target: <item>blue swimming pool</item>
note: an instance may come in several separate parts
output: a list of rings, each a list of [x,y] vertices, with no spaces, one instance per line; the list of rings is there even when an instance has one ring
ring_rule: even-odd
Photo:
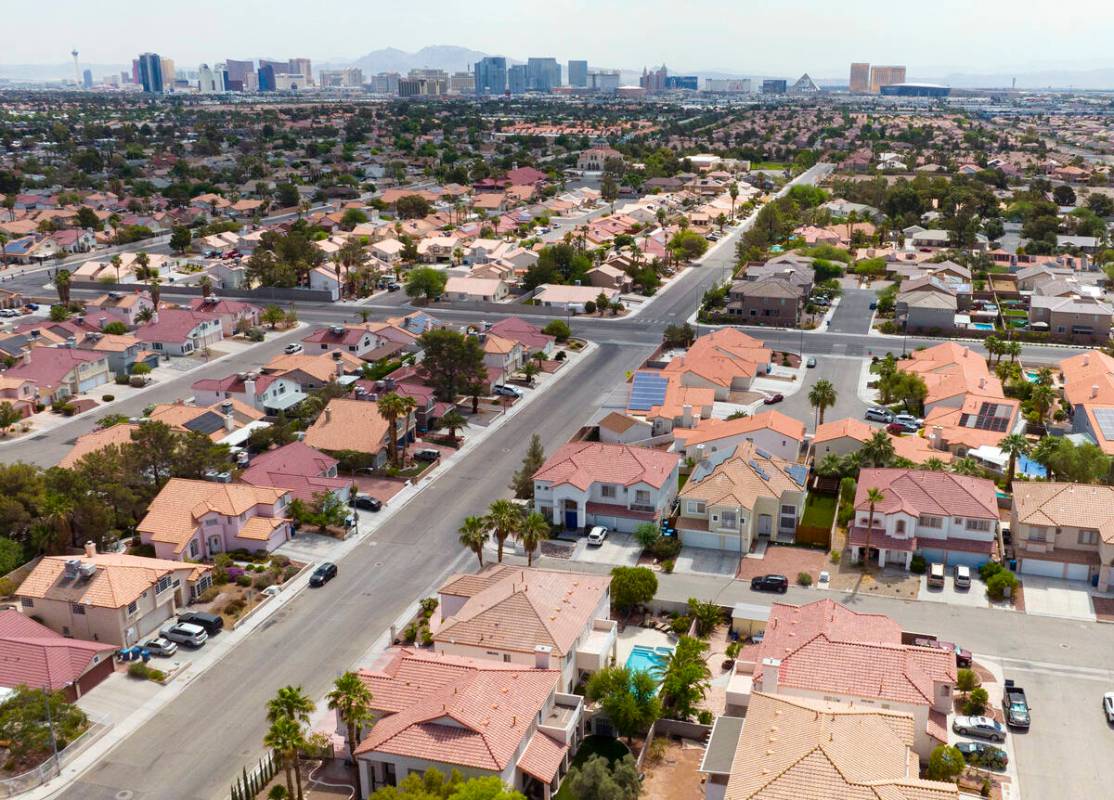
[[[1047,469],[1043,466],[1022,454],[1018,459],[1017,464],[1017,468],[1020,473],[1027,476],[1037,478],[1047,478]]]
[[[972,329],[981,330],[994,331],[994,325],[990,323],[975,322],[971,324]]]
[[[672,648],[664,647],[654,648],[642,645],[637,645],[632,648],[626,662],[626,667],[632,671],[648,672],[655,677],[659,677],[659,671],[666,659],[672,653]]]

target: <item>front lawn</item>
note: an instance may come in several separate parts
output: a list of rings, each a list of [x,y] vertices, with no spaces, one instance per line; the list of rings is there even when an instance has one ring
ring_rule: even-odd
[[[606,758],[613,764],[631,751],[617,738],[597,735],[592,735],[585,738],[582,742],[574,757],[570,768],[580,766],[590,757],[594,755],[600,755]],[[563,783],[553,800],[573,800],[571,793],[567,787],[567,783]]]
[[[807,498],[801,521],[801,524],[807,527],[824,528],[830,528],[836,514],[836,500],[834,496],[818,494],[809,494]]]

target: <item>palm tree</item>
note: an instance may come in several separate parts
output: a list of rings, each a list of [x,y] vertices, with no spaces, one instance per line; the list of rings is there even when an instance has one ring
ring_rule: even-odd
[[[522,371],[530,385],[534,385],[536,376],[542,371],[538,364],[531,361],[528,361],[523,367]]]
[[[115,244],[119,244],[119,236],[118,229],[121,222],[121,218],[117,213],[112,213],[108,218],[107,222],[113,230],[113,240]]]
[[[945,465],[943,461],[936,457],[930,457],[922,464],[922,468],[929,471],[940,472],[945,470]]]
[[[285,773],[287,788],[287,797],[294,799],[301,800],[302,795],[300,774],[298,770],[298,762],[299,750],[306,744],[301,726],[298,722],[285,717],[274,721],[263,739],[265,745],[278,753]],[[297,775],[297,794],[292,776],[292,772]]]
[[[154,314],[153,308],[145,306],[136,314],[136,319],[137,323],[144,324],[152,321]]]
[[[471,550],[478,558],[481,570],[484,565],[483,550],[488,534],[488,524],[485,518],[473,515],[466,517],[458,531],[460,544]]]
[[[410,414],[416,407],[416,403],[413,398],[406,397],[390,392],[377,400],[377,407],[381,416],[387,420],[390,433],[389,450],[391,463],[399,467],[399,449],[398,445],[399,435],[397,429],[397,420],[401,417],[408,419]]]
[[[150,266],[150,257],[145,251],[141,251],[136,254],[134,261],[136,275],[141,279],[148,277],[148,270]]]
[[[735,207],[739,192],[738,182],[733,181],[729,184],[728,191],[731,198],[731,216],[733,220],[735,216]]]
[[[199,284],[204,298],[207,298],[211,296],[213,288],[213,282],[210,276],[206,275],[200,279]]]
[[[820,379],[814,384],[809,393],[808,398],[812,407],[816,409],[817,421],[817,426],[822,425],[824,421],[824,414],[826,409],[833,406],[837,400],[837,391],[831,382],[826,379]]]
[[[156,274],[150,277],[147,284],[151,297],[153,306],[156,311],[159,307],[161,297],[161,288],[160,290],[161,278]]]
[[[338,285],[338,295],[342,300],[344,296],[344,285],[342,279],[342,272],[344,266],[342,252],[339,250],[333,254],[333,262],[336,281]]]
[[[1005,354],[1009,355],[1011,362],[1014,362],[1016,358],[1020,357],[1022,350],[1022,346],[1020,341],[1013,341],[1011,340],[1005,344]]]
[[[441,426],[447,428],[451,439],[455,442],[458,438],[456,433],[458,429],[468,425],[468,420],[460,412],[453,408],[444,414],[440,419]]]
[[[885,495],[883,491],[877,488],[871,487],[867,492],[866,498],[869,505],[869,512],[865,545],[862,562],[864,572],[869,572],[869,557],[871,546],[872,532],[875,510],[876,505],[880,503],[885,499]]]
[[[1039,440],[1036,446],[1032,449],[1031,456],[1034,461],[1045,467],[1050,479],[1054,479],[1054,472],[1051,465],[1054,458],[1065,440],[1057,437],[1045,436]]]
[[[964,457],[953,462],[952,466],[952,470],[954,474],[972,477],[981,477],[983,473],[983,468],[972,457]]]
[[[495,537],[497,541],[497,562],[502,562],[505,541],[517,535],[522,523],[522,513],[519,506],[506,499],[498,499],[491,504],[486,519],[487,524],[493,528]]]
[[[860,467],[869,467],[880,468],[888,466],[893,460],[895,453],[892,438],[883,430],[877,430],[868,441],[862,445],[856,455]]]
[[[0,231],[0,268],[6,268],[7,264],[7,260],[6,245],[9,240],[9,235],[4,231]]]
[[[110,260],[110,265],[114,268],[116,275],[116,282],[120,283],[120,269],[122,265],[122,260],[119,254],[114,254]]]
[[[350,755],[354,757],[355,748],[358,743],[357,738],[359,729],[372,719],[371,704],[373,695],[356,672],[348,671],[335,680],[333,689],[327,695],[328,708],[337,712],[341,722],[346,726],[347,740]]]
[[[540,543],[550,538],[550,524],[546,517],[536,511],[528,514],[521,524],[518,535],[528,558],[528,567],[532,565],[535,550],[539,547]]]
[[[1037,413],[1041,422],[1043,422],[1054,404],[1056,397],[1056,393],[1051,387],[1037,384],[1033,389],[1030,395],[1030,401]]]
[[[55,272],[54,282],[60,303],[65,306],[69,306],[70,298],[71,274],[69,270],[64,269],[60,269]]]
[[[1030,448],[1027,439],[1021,434],[1014,433],[1006,436],[998,443],[998,447],[1009,455],[1008,468],[1006,474],[1007,483],[1012,480],[1015,474],[1016,462],[1018,457],[1028,454]]]
[[[300,686],[296,687],[288,685],[279,689],[274,698],[269,701],[267,717],[268,721],[273,723],[281,718],[288,718],[300,723],[308,723],[311,713],[315,710],[316,706],[302,690]]]

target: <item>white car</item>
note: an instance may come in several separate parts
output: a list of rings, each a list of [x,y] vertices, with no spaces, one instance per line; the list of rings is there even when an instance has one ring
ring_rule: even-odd
[[[169,657],[176,653],[178,645],[168,639],[161,637],[156,637],[142,644],[141,647],[148,650],[152,655]]]
[[[592,528],[587,537],[587,543],[590,545],[599,546],[604,542],[608,534],[608,529],[603,526],[596,526]]]
[[[956,734],[984,738],[999,743],[1005,741],[1007,732],[1003,724],[991,718],[983,716],[958,716],[953,720],[952,729]]]
[[[521,391],[515,387],[503,384],[496,384],[494,387],[494,395],[516,398],[521,398],[523,395]]]
[[[1108,723],[1114,724],[1114,692],[1109,692],[1104,694],[1102,703],[1104,712]]]
[[[208,636],[205,630],[198,625],[187,623],[178,623],[162,629],[160,635],[176,643],[188,645],[192,647],[201,647],[207,640]]]
[[[287,354],[295,354],[299,353],[303,351],[303,345],[299,343],[291,343],[284,348],[284,352]]]

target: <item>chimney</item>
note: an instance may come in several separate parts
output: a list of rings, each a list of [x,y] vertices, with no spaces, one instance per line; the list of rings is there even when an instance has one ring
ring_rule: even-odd
[[[938,425],[933,427],[930,436],[930,441],[934,449],[941,450],[945,450],[942,437],[942,427]]]
[[[986,381],[986,377],[980,377],[979,380],[979,388],[981,389],[985,388]]]
[[[323,414],[326,425],[331,422],[331,410],[327,407],[323,410]]]
[[[230,433],[234,431],[235,427],[235,417],[232,411],[231,404],[228,404],[229,407],[225,410],[222,404],[222,410],[224,410],[224,428],[226,432]]]
[[[342,360],[338,357],[335,362],[336,370],[335,370],[337,378],[343,377],[344,373],[344,364]],[[339,356],[339,351],[334,351],[337,352]]]
[[[552,651],[552,647],[544,645],[537,645],[534,650],[535,658],[535,668],[540,669],[549,669]]]
[[[97,553],[96,546],[93,541],[86,541],[84,544],[84,548],[85,556],[89,558],[94,557]]]
[[[256,385],[254,376],[244,381],[245,394],[246,394],[250,403],[254,405],[254,400],[256,395],[255,391]]]
[[[682,427],[689,428],[693,427],[692,405],[688,404],[683,405],[682,423]]]
[[[1090,398],[1094,400],[1097,396],[1099,391],[1099,387],[1097,384],[1093,384],[1091,388]]]
[[[779,679],[780,659],[772,658],[764,658],[762,661],[761,692],[768,694],[777,694],[778,690]]]

